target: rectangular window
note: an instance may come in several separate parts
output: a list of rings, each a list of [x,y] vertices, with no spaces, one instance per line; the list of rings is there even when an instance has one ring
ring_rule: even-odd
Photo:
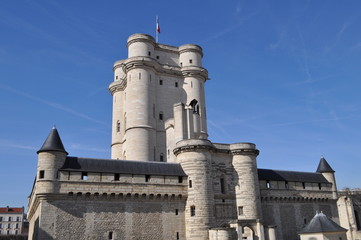
[[[3,217],[0,217],[0,222],[3,221]]]
[[[162,153],[160,156],[160,162],[163,162],[164,161],[164,157]]]
[[[189,188],[192,188],[192,180],[189,180]]]
[[[150,182],[150,175],[145,175],[145,182]]]
[[[175,87],[178,87],[178,82],[175,82]]]
[[[82,172],[81,176],[81,180],[87,180],[88,178],[88,173],[86,172]]]
[[[184,177],[180,176],[178,178],[178,183],[183,183],[183,178]]]
[[[156,56],[156,59],[159,59],[159,56]]]
[[[43,179],[45,174],[45,171],[44,170],[40,170],[39,173],[39,179]]]
[[[303,189],[306,189],[306,185],[305,182],[302,182],[302,185]]]
[[[113,232],[109,232],[108,235],[108,239],[111,240],[113,239]]]
[[[196,212],[195,211],[195,206],[191,206],[190,209],[190,214],[191,216],[195,216]]]
[[[20,221],[20,217],[17,217],[16,221]]]
[[[176,239],[179,240],[179,232],[176,232]]]
[[[19,228],[19,224],[17,223],[15,227],[15,228]]]
[[[120,177],[120,175],[121,174],[117,173],[115,174],[114,175],[114,181],[119,181]]]
[[[323,189],[322,188],[322,187],[321,183],[318,183],[319,190]]]
[[[221,193],[224,194],[225,194],[225,185],[224,178],[221,178],[220,181]]]
[[[151,52],[149,50],[148,52],[148,56],[151,56]]]
[[[238,209],[238,215],[241,216],[244,214],[243,211],[243,206],[239,206]]]
[[[12,217],[10,217],[9,216],[8,221],[12,221]]]
[[[159,120],[163,120],[163,113],[159,113]]]
[[[8,224],[8,228],[11,228],[11,224]]]
[[[163,85],[163,80],[161,78],[159,81],[159,85]]]
[[[288,189],[289,187],[289,185],[287,181],[285,181],[285,188]]]
[[[179,214],[179,210],[177,209],[175,209],[175,215],[178,215]]]
[[[270,182],[268,181],[266,181],[266,188],[269,189],[270,189],[271,185],[270,187]]]
[[[189,59],[189,63],[192,63],[192,59]]]

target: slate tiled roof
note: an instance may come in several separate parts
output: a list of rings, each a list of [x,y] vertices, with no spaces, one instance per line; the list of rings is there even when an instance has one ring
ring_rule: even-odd
[[[76,171],[110,173],[120,173],[129,174],[150,175],[173,176],[186,176],[180,164],[175,163],[155,162],[134,161],[126,160],[119,160],[97,159],[87,158],[71,157],[67,157],[65,162],[60,170],[69,171]]]
[[[19,214],[23,213],[24,209],[22,208],[4,207],[6,208],[0,208],[0,213],[4,213],[8,214],[11,213],[9,214],[14,213],[18,214],[21,213]]]
[[[258,169],[258,176],[259,180],[274,181],[278,181],[299,182],[303,182],[322,183],[328,183],[328,182],[321,173],[302,172],[290,171],[275,170],[267,169]]]
[[[58,132],[54,125],[47,138],[41,148],[37,153],[49,151],[56,151],[63,152],[67,154],[68,154],[65,150],[65,149],[62,142]]]
[[[316,214],[313,218],[306,226],[306,227],[302,229],[300,233],[316,233],[335,232],[346,232],[347,230],[338,225],[338,224],[334,222],[321,212],[322,213],[316,213]]]
[[[320,162],[316,171],[317,172],[321,173],[324,172],[335,172],[328,163],[325,158],[322,157],[320,160]]]

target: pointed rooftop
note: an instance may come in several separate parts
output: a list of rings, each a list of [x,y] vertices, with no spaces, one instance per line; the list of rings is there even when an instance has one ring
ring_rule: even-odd
[[[321,173],[328,172],[333,172],[331,173],[335,172],[331,167],[324,157],[321,157],[318,167],[316,171],[317,172]]]
[[[345,232],[348,230],[344,228],[343,228],[329,218],[324,214],[322,212],[320,213],[316,213],[316,214],[311,221],[307,224],[305,228],[302,229],[300,233],[317,233],[336,232]]]
[[[37,153],[49,151],[55,151],[62,152],[68,154],[65,149],[62,142],[58,132],[55,126],[54,126],[50,132],[47,138],[41,148]]]

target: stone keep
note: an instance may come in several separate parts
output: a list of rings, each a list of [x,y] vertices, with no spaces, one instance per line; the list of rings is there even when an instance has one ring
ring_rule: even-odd
[[[161,239],[224,240],[242,239],[273,240],[298,240],[297,233],[313,218],[315,211],[322,211],[338,223],[336,182],[334,172],[325,159],[321,159],[316,172],[302,172],[261,169],[257,168],[257,158],[259,151],[254,143],[236,143],[232,144],[214,143],[208,140],[205,95],[205,84],[208,78],[208,71],[202,67],[203,52],[201,47],[191,44],[177,47],[156,43],[151,35],[135,34],[127,38],[128,59],[116,61],[113,67],[114,79],[109,87],[113,100],[111,159],[95,159],[68,156],[57,130],[53,128],[44,144],[38,152],[38,166],[36,178],[29,200],[28,216],[30,224],[29,239],[136,239],[157,240]]]

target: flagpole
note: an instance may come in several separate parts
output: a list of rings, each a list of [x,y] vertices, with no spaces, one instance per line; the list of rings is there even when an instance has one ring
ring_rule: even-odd
[[[156,43],[158,43],[158,16],[156,16],[156,30],[155,28],[156,34]]]

